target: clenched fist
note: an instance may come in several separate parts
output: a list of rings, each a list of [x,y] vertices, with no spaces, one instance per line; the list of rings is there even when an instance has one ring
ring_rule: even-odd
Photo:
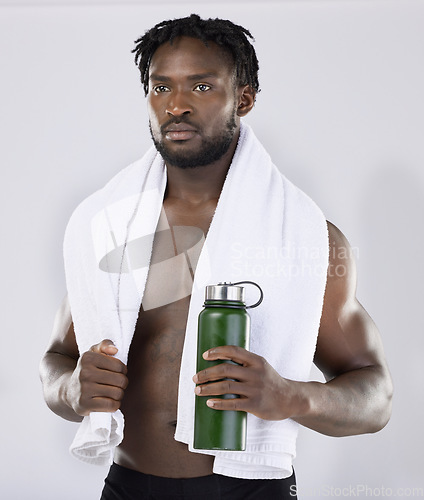
[[[104,340],[93,346],[79,358],[77,365],[69,381],[66,394],[66,399],[74,412],[81,416],[85,416],[92,412],[113,412],[119,409],[126,388],[128,384],[127,373],[127,367],[118,359],[113,357],[118,351],[111,340]]]

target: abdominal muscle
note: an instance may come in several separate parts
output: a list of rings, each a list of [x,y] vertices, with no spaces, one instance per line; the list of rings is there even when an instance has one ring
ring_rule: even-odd
[[[116,451],[114,460],[119,465],[148,474],[165,477],[181,478],[205,476],[212,473],[213,456],[189,452],[186,444],[176,441],[174,437],[177,415],[178,388],[181,358],[184,342],[189,305],[192,280],[202,242],[195,244],[199,236],[187,230],[181,232],[166,229],[166,221],[160,220],[153,247],[150,270],[141,307],[129,353],[128,364],[128,384],[121,407],[125,420],[124,439]],[[190,252],[191,259],[173,258]],[[164,304],[160,303],[162,297],[167,297]],[[168,300],[174,293],[175,301]],[[173,266],[169,267],[169,262],[176,262]],[[197,246],[198,252],[192,252]],[[152,262],[158,264],[152,267]],[[175,235],[180,238],[177,242]]]
[[[175,440],[174,436],[177,414],[177,399],[179,375],[189,298],[149,311],[141,311],[137,325],[128,360],[128,375],[129,383],[121,406],[125,419],[125,433],[123,442],[116,450],[115,463],[144,473],[166,477],[196,477],[212,474],[213,457],[188,451],[187,445]]]

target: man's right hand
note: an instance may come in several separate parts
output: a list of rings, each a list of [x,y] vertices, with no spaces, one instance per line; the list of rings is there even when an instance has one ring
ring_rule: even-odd
[[[69,380],[69,384],[66,393],[66,399],[74,412],[81,416],[85,416],[94,411],[99,412],[113,412],[119,409],[124,395],[124,391],[128,385],[127,372],[127,367],[118,359],[113,357],[118,351],[111,340],[104,340],[93,346],[79,358],[77,365]]]

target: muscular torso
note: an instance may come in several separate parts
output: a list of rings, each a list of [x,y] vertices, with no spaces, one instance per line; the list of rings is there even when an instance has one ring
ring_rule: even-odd
[[[115,462],[123,466],[149,474],[168,477],[196,477],[212,473],[213,456],[189,452],[185,444],[175,441],[174,436],[177,414],[177,400],[180,364],[188,312],[192,279],[203,242],[211,221],[216,205],[215,201],[203,204],[194,210],[177,201],[166,200],[155,236],[150,269],[145,292],[129,354],[128,365],[128,376],[129,382],[121,407],[125,417],[125,437],[115,454]]]

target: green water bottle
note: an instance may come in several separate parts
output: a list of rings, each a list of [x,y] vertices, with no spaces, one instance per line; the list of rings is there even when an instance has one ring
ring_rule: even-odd
[[[200,312],[198,320],[197,372],[220,363],[235,363],[227,360],[208,361],[203,359],[202,354],[207,350],[214,347],[226,345],[234,345],[249,349],[250,317],[246,309],[256,307],[262,302],[263,296],[262,290],[256,283],[248,281],[229,283],[224,282],[206,287],[204,309]],[[244,451],[246,444],[246,412],[214,410],[206,405],[207,400],[213,398],[232,399],[240,396],[229,394],[217,396],[195,396],[194,449]],[[244,287],[238,286],[242,284],[251,284],[257,286],[260,292],[260,300],[252,305],[246,306],[244,298]]]

